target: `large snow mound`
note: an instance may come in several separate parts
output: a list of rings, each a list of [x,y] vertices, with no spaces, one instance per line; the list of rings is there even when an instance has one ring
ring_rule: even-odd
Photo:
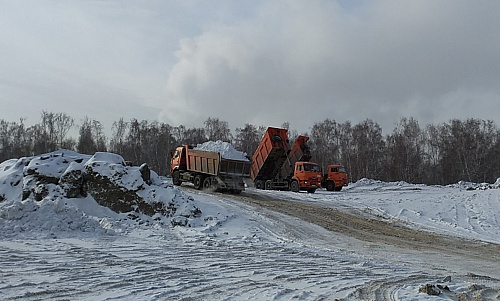
[[[194,227],[205,224],[200,210],[193,198],[184,193],[176,187],[160,179],[157,174],[142,166],[126,166],[121,156],[109,153],[97,153],[93,156],[80,154],[64,150],[41,155],[8,160],[0,164],[0,237],[38,236],[61,237],[75,231],[90,233],[106,234],[121,231],[123,227],[115,225],[125,222],[147,224],[156,224],[164,226],[181,226]],[[146,170],[148,174],[146,181],[143,177]]]
[[[224,159],[244,161],[249,161],[246,153],[244,152],[238,151],[229,143],[219,140],[217,141],[209,141],[202,144],[198,144],[194,149],[199,150],[210,151],[219,153]]]

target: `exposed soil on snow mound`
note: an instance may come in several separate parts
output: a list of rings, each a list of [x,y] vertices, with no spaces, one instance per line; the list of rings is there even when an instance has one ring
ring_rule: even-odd
[[[48,184],[58,185],[61,181],[61,188],[66,191],[71,195],[78,196],[82,187],[81,174],[81,165],[91,157],[87,155],[82,155],[71,151],[63,150],[59,152],[55,152],[29,158],[24,158],[19,161],[25,165],[22,171],[23,178],[22,199],[24,200],[32,196],[39,202],[49,194]],[[79,177],[74,175],[79,173]],[[77,192],[72,192],[72,190],[77,190]]]
[[[88,193],[101,205],[109,208],[118,213],[133,212],[143,213],[149,216],[152,216],[157,213],[170,217],[175,213],[176,207],[172,204],[167,204],[161,201],[150,198],[143,199],[139,192],[150,188],[143,178],[139,168],[126,166],[125,162],[121,156],[109,153],[97,153],[85,163],[83,175],[83,190]]]
[[[0,232],[5,235],[32,230],[53,232],[79,230],[79,231],[100,232],[106,223],[104,216],[114,219],[130,218],[157,221],[175,226],[188,226],[201,216],[201,212],[192,199],[173,186],[164,184],[155,173],[151,171],[144,165],[140,167],[126,166],[122,156],[109,153],[97,153],[93,156],[79,154],[71,151],[61,150],[38,156],[7,160],[0,164]],[[109,213],[96,216],[81,209],[100,206],[111,209]],[[103,208],[96,211],[102,212]]]
[[[209,141],[202,144],[198,144],[194,149],[208,151],[217,152],[225,159],[244,161],[249,161],[246,153],[238,151],[229,143],[219,140],[217,141]]]

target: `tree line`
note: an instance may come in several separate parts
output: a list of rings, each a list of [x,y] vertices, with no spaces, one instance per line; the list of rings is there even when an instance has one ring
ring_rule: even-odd
[[[461,120],[455,119],[445,123],[421,127],[416,119],[401,118],[391,133],[383,135],[380,125],[369,119],[357,124],[349,122],[340,123],[330,119],[315,123],[306,135],[310,137],[309,144],[314,161],[324,168],[330,164],[340,164],[345,166],[353,182],[363,178],[377,179],[384,181],[405,181],[409,183],[438,184],[444,185],[464,181],[493,183],[500,175],[500,131],[493,121],[474,119]],[[102,124],[98,121],[87,117],[79,125],[75,125],[74,119],[63,113],[57,113],[42,111],[40,123],[26,127],[24,118],[16,122],[0,121],[0,162],[13,158],[36,155],[53,151],[63,148],[86,154],[93,154],[99,151],[108,151],[122,155],[124,159],[135,164],[147,163],[151,168],[161,175],[169,174],[171,151],[177,146],[183,144],[195,145],[209,141],[221,140],[232,143],[236,149],[245,152],[251,157],[267,127],[246,124],[241,128],[236,128],[233,136],[228,123],[217,118],[209,117],[202,127],[188,128],[182,125],[174,127],[168,124],[154,121],[132,119],[128,121],[121,119],[113,123],[110,138],[105,136]],[[290,129],[289,122],[284,122],[282,127],[289,129],[289,137],[291,144],[298,135],[298,131]],[[68,132],[76,127],[79,133],[77,139],[68,136]]]

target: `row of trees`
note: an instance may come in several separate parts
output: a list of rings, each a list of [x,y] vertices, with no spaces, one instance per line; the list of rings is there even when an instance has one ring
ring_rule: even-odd
[[[414,118],[402,118],[390,134],[383,136],[381,127],[375,122],[369,119],[357,124],[349,122],[341,123],[328,119],[314,124],[308,136],[314,161],[320,164],[323,168],[330,164],[336,163],[344,165],[350,174],[351,181],[356,181],[362,178],[369,178],[387,181],[404,181],[412,183],[439,184],[457,183],[462,180],[476,182],[494,182],[500,174],[500,131],[494,122],[476,119],[460,120],[455,119],[439,125],[428,125],[423,129]],[[64,148],[88,154],[92,154],[98,151],[108,151],[120,154],[127,160],[139,164],[146,162],[154,170],[161,174],[169,174],[170,151],[180,144],[196,145],[203,142],[220,140],[232,143],[236,149],[243,151],[251,156],[257,147],[266,127],[247,124],[231,133],[228,123],[217,118],[208,118],[201,128],[187,128],[182,125],[173,127],[165,123],[122,119],[113,123],[110,139],[105,137],[102,125],[99,121],[85,118],[78,127],[79,133],[78,140],[68,136],[68,132],[75,127],[74,119],[63,113],[54,113],[43,111],[40,124],[27,127],[22,119],[18,122],[7,122],[0,119],[0,163],[7,159],[44,153]],[[298,135],[297,131],[288,129],[291,142]],[[289,128],[289,124],[284,122],[283,127]]]
[[[384,137],[380,126],[369,119],[354,126],[349,122],[340,124],[328,119],[320,123],[316,123],[312,128],[311,135],[315,157],[320,164],[325,165],[329,162],[339,162],[345,166],[349,172],[352,180],[356,180],[364,177],[389,181],[405,181],[411,183],[442,184],[456,183],[460,181],[485,182],[494,182],[500,175],[500,131],[493,122],[476,119],[469,119],[464,121],[455,119],[439,125],[429,125],[422,129],[414,118],[402,118],[392,132]]]

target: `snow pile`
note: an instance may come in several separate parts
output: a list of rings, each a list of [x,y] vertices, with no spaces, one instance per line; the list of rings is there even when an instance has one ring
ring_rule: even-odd
[[[23,236],[50,237],[72,236],[75,231],[87,233],[110,234],[114,233],[114,231],[106,227],[107,221],[103,218],[99,219],[88,216],[80,209],[67,203],[63,198],[46,198],[39,202],[30,198],[23,201],[11,202],[6,202],[0,205],[0,237],[14,237],[19,238]],[[95,207],[99,205],[92,200],[86,200],[88,203],[93,202]]]
[[[60,178],[65,174],[67,169],[74,169],[91,157],[66,150],[60,151],[39,156],[8,160],[0,164],[0,237],[43,236],[56,237],[63,233],[67,234],[73,231],[92,233],[113,233],[104,226],[103,220],[90,217],[77,207],[68,204],[68,199],[64,198],[64,187],[57,185]],[[84,199],[89,203],[98,204],[92,199]]]
[[[350,183],[345,189],[359,189],[379,191],[380,190],[419,190],[424,189],[427,187],[433,187],[431,186],[427,186],[424,184],[411,184],[404,181],[390,182],[385,182],[378,180],[363,178],[354,183]],[[462,189],[463,190],[479,190],[496,189],[500,188],[500,178],[498,178],[495,183],[478,183],[463,181],[461,181],[455,184],[446,185],[446,187]],[[435,185],[434,187],[439,187],[439,185]]]
[[[20,159],[26,165],[22,170],[23,183],[22,188],[22,200],[26,199],[32,195],[38,202],[48,195],[50,187],[54,185],[63,189],[59,191],[56,187],[52,190],[59,192],[63,195],[65,190],[67,194],[71,189],[75,188],[77,191],[74,196],[80,195],[80,187],[74,186],[82,186],[82,174],[80,170],[78,172],[79,176],[70,184],[68,180],[70,180],[69,174],[74,175],[79,168],[92,156],[79,154],[75,152],[66,150],[59,151],[28,158]]]
[[[127,190],[136,191],[141,189],[145,184],[145,183],[138,168],[126,166],[124,159],[120,155],[102,152],[98,152],[84,164],[84,169],[87,174],[93,173],[98,176],[108,178],[110,181]],[[157,176],[152,177],[156,178]]]
[[[370,191],[380,191],[401,190],[419,190],[424,188],[426,186],[423,184],[410,184],[404,181],[390,182],[385,182],[378,180],[363,178],[354,183],[350,183],[349,186],[344,188],[344,190],[353,190],[351,189]]]
[[[246,153],[238,151],[229,143],[219,140],[215,142],[213,141],[209,141],[202,144],[198,144],[194,149],[199,150],[216,152],[220,154],[224,159],[244,161],[249,161]]]
[[[20,159],[11,159],[0,163],[0,202],[1,202],[7,199],[20,199],[22,194],[21,185],[23,180],[22,169],[29,161],[27,158],[22,158]]]
[[[121,222],[133,220],[143,223],[154,223],[170,226],[187,226],[202,225],[201,217],[202,213],[192,198],[186,195],[176,187],[164,183],[156,174],[148,169],[148,181],[144,180],[144,166],[138,167],[125,166],[123,158],[119,155],[108,153],[97,153],[93,156],[84,155],[65,150],[61,150],[38,156],[7,160],[0,164],[0,237],[7,237],[40,233],[46,236],[55,237],[74,231],[93,233],[111,233],[122,230]]]
[[[496,189],[500,188],[500,178],[498,178],[495,183],[492,184],[488,183],[477,183],[464,181],[460,181],[460,182],[456,184],[450,186],[457,186],[461,189],[470,190],[479,190]]]

